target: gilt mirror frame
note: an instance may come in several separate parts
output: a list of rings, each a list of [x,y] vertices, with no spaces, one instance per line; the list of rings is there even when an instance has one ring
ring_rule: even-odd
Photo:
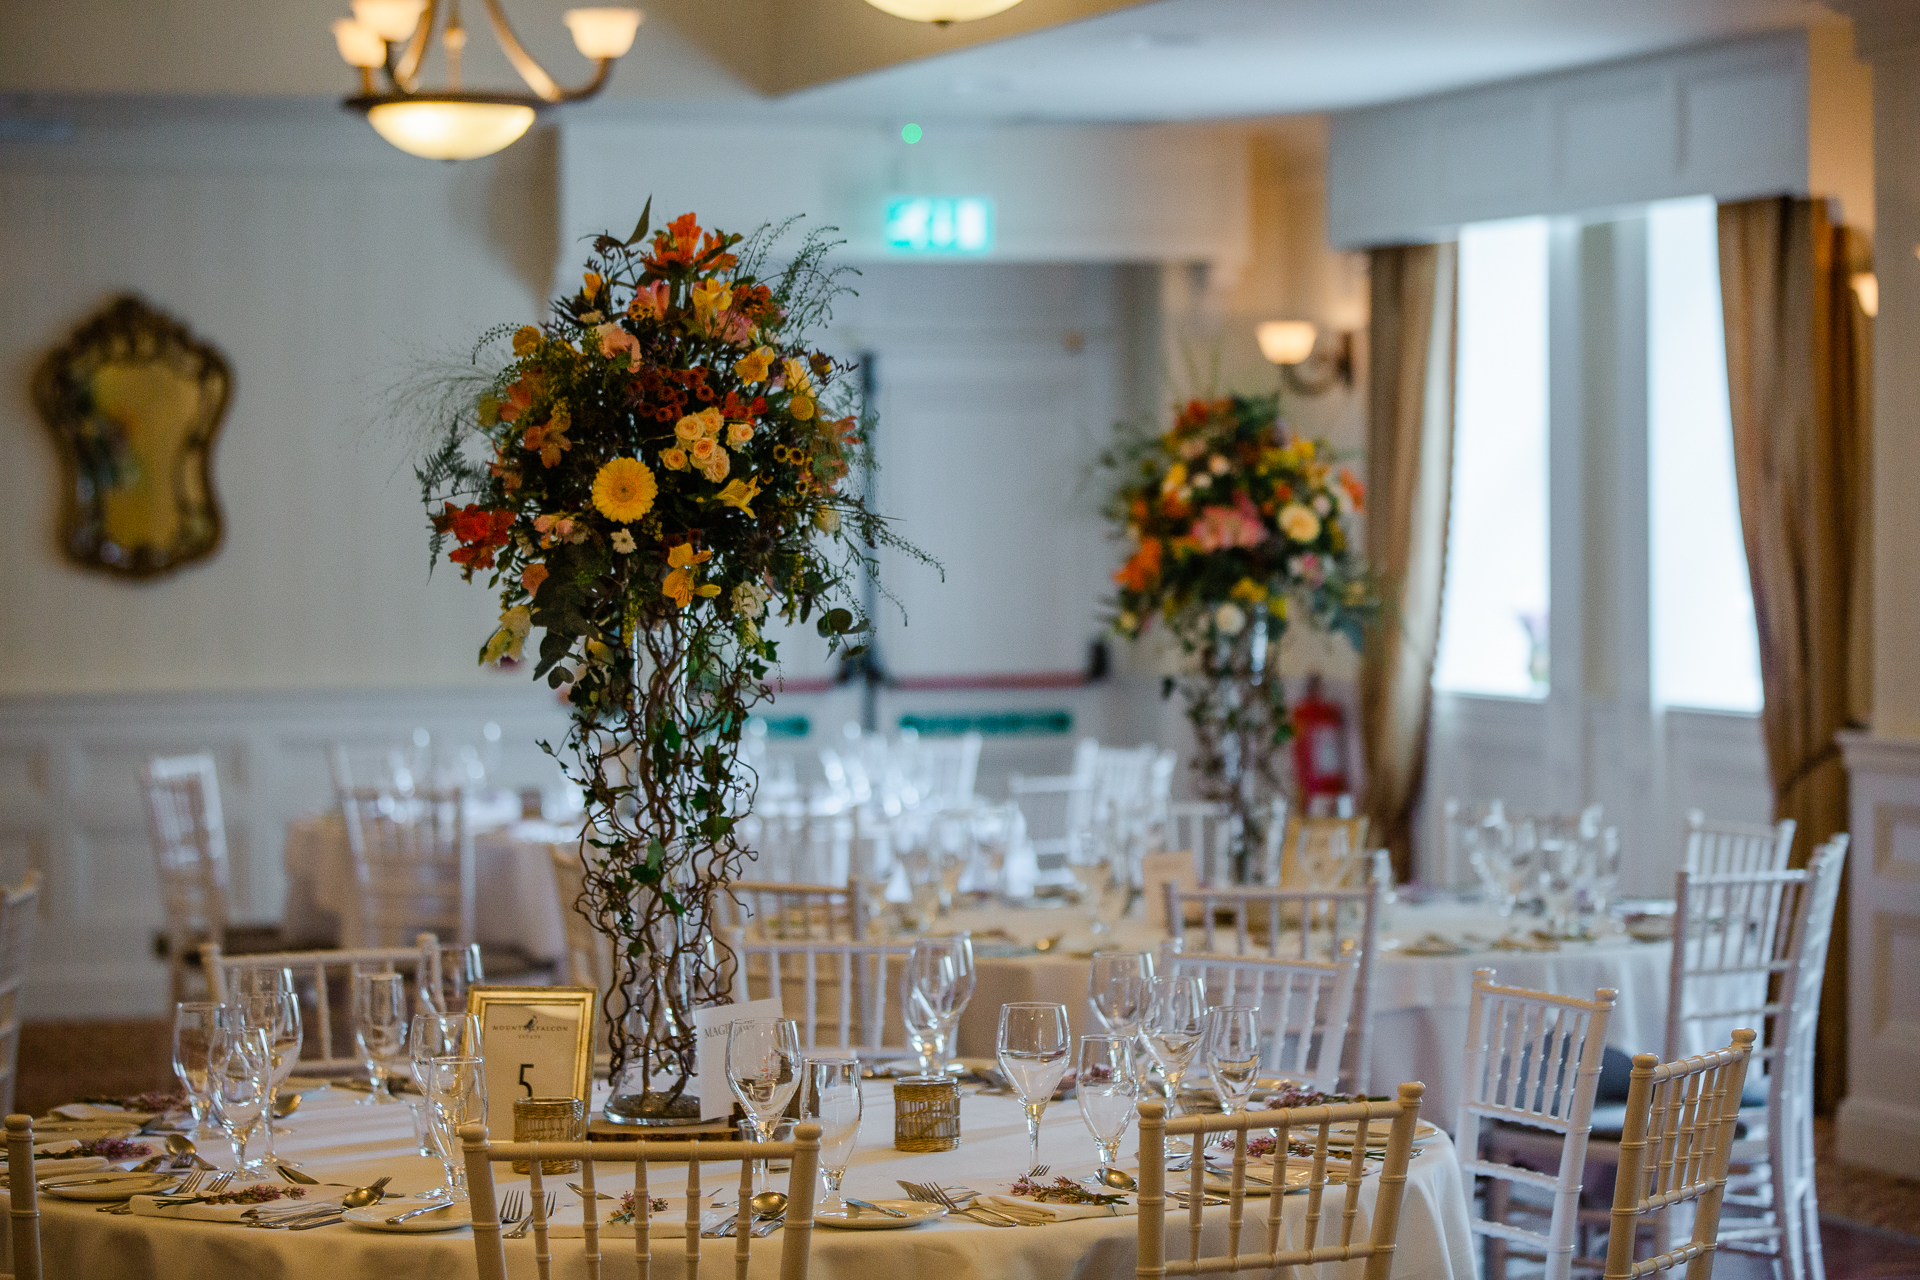
[[[58,541],[65,556],[82,567],[136,580],[157,577],[214,554],[223,539],[223,520],[212,477],[212,450],[231,398],[232,375],[225,357],[179,322],[130,294],[114,298],[41,362],[33,377],[32,400],[60,450],[64,476]]]

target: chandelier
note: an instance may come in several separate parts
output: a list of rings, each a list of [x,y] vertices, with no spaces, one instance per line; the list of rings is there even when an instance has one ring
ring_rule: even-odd
[[[521,138],[544,107],[591,97],[604,86],[614,62],[630,49],[644,14],[626,7],[576,8],[562,15],[578,51],[595,64],[593,75],[579,88],[562,88],[518,41],[498,0],[482,0],[497,43],[531,92],[472,92],[461,88],[461,61],[468,36],[454,0],[352,0],[353,17],[336,20],[331,26],[341,57],[361,72],[361,91],[342,104],[365,115],[373,129],[398,149],[423,158],[459,160],[491,155]],[[445,88],[421,89],[419,76],[437,35],[447,67]],[[375,83],[375,70],[384,72],[385,92]]]
[[[957,21],[970,21],[987,17],[1013,7],[1020,0],[868,0],[869,5],[895,16],[911,20],[930,23],[943,28]]]

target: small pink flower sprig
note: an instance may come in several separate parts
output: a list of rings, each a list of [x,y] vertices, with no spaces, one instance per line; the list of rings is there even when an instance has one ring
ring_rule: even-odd
[[[629,1191],[622,1196],[618,1207],[608,1218],[607,1222],[622,1224],[634,1222],[636,1203],[636,1192]],[[660,1197],[649,1197],[648,1205],[650,1215],[664,1212],[668,1207],[668,1200]]]
[[[1028,1175],[1023,1175],[1012,1184],[1011,1193],[1016,1196],[1030,1198],[1046,1203],[1109,1205],[1123,1203],[1127,1197],[1089,1191],[1067,1176],[1059,1176],[1051,1183],[1037,1182]]]
[[[112,1161],[143,1158],[153,1153],[153,1149],[147,1144],[112,1138],[101,1138],[84,1144],[69,1154],[75,1157],[97,1157]]]
[[[1271,1155],[1276,1147],[1277,1139],[1271,1135],[1249,1136],[1247,1144],[1247,1153],[1250,1158],[1263,1158]],[[1297,1140],[1289,1140],[1288,1150],[1290,1156],[1311,1157],[1315,1155],[1316,1150],[1315,1145]],[[1222,1149],[1231,1150],[1234,1144],[1233,1137],[1229,1135],[1217,1144]]]
[[[180,1091],[162,1092],[156,1091],[124,1096],[93,1096],[80,1099],[83,1103],[102,1106],[117,1106],[131,1111],[152,1112],[166,1112],[186,1108],[188,1099]]]
[[[231,1192],[158,1199],[154,1203],[159,1207],[175,1207],[189,1204],[226,1205],[255,1205],[271,1203],[283,1199],[302,1199],[305,1195],[305,1188],[298,1186],[284,1186],[267,1183],[260,1183]]]

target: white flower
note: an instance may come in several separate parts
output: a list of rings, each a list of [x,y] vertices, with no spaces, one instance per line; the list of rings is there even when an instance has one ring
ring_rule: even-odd
[[[1323,518],[1328,515],[1332,508],[1332,501],[1326,493],[1321,493],[1314,498],[1312,505],[1315,511]]]
[[[1229,461],[1219,454],[1214,454],[1209,458],[1208,467],[1216,475],[1225,475],[1230,468]]]
[[[816,511],[814,518],[815,527],[823,533],[834,534],[839,530],[841,522],[838,512],[831,507],[822,507]]]
[[[731,598],[733,611],[737,616],[748,619],[758,619],[764,612],[770,593],[758,583],[742,582],[735,587]]]
[[[1214,616],[1215,627],[1223,634],[1231,636],[1238,635],[1245,628],[1247,621],[1244,611],[1238,606],[1232,603],[1227,603],[1220,606]]]
[[[1191,487],[1197,489],[1209,489],[1214,479],[1210,474],[1203,472],[1192,476]]]
[[[630,531],[624,528],[615,531],[611,537],[610,542],[612,548],[615,552],[623,554],[632,554],[636,549],[636,543]]]

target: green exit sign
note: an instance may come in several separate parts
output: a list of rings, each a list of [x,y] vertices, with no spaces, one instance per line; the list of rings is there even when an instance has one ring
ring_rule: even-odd
[[[884,236],[889,250],[904,253],[950,254],[985,254],[991,250],[994,237],[994,213],[992,199],[982,196],[903,196],[888,200]]]

